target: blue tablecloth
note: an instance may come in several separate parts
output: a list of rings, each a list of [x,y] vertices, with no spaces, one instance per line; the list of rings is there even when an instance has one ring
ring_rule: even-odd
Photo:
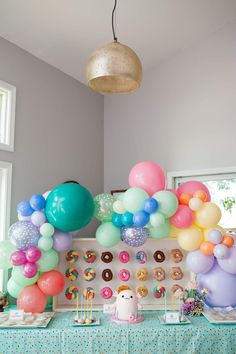
[[[94,353],[98,354],[120,354],[124,353],[137,354],[178,353],[185,354],[198,353],[227,354],[236,353],[236,325],[210,325],[205,318],[191,318],[192,325],[161,325],[157,317],[159,313],[155,311],[144,311],[145,321],[136,325],[118,325],[109,321],[108,316],[101,313],[97,313],[101,320],[101,325],[96,327],[72,327],[73,313],[57,313],[51,321],[46,329],[0,329],[0,354],[37,354],[35,353],[71,354],[75,353],[90,354]]]

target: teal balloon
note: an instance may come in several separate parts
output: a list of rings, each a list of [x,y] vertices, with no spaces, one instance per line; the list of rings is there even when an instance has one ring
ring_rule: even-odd
[[[25,287],[26,286],[32,285],[36,283],[39,277],[39,272],[32,278],[28,278],[23,275],[23,267],[21,266],[16,266],[18,267],[13,267],[12,274],[12,278],[14,281],[16,283],[21,286]]]
[[[113,204],[115,201],[115,199],[111,194],[107,193],[97,195],[94,199],[95,209],[94,216],[99,220],[103,222],[110,221],[112,220],[113,210]]]
[[[104,247],[108,247],[107,248],[115,246],[121,239],[120,236],[120,229],[116,227],[111,223],[113,222],[105,222],[99,226],[96,232],[96,239],[99,244]]]
[[[137,213],[135,212],[143,210],[144,206],[144,203],[147,198],[149,198],[148,194],[142,189],[140,188],[130,188],[124,193],[123,202],[124,206],[126,210],[132,213]]]
[[[6,270],[12,268],[12,265],[10,259],[11,254],[16,251],[16,249],[12,244],[10,241],[6,240],[7,241],[0,241],[0,269]]]
[[[92,194],[84,187],[78,184],[72,183],[66,183],[59,186],[52,190],[47,199],[45,212],[49,223],[60,230],[69,232],[74,231],[80,229],[88,224],[91,220],[93,216],[94,212],[94,203]]]
[[[150,236],[155,239],[162,239],[168,237],[168,234],[169,236],[171,226],[169,221],[167,219],[166,222],[162,225],[158,227],[151,227],[149,228]]]
[[[18,297],[20,293],[24,288],[25,286],[17,284],[12,277],[8,280],[7,286],[7,290],[10,295],[11,296],[15,298],[19,298]]]
[[[162,213],[167,218],[171,217],[177,211],[178,207],[178,202],[177,198],[172,192],[166,191],[161,191],[157,192],[151,197],[154,198],[158,201],[159,205],[158,212]]]
[[[47,251],[40,251],[42,252],[40,260],[37,263],[39,272],[47,272],[56,268],[58,264],[59,260],[58,253],[53,249],[51,249]]]

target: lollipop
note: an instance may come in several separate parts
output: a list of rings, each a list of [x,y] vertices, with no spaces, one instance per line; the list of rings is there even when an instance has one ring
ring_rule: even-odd
[[[79,256],[78,252],[74,250],[70,250],[70,252],[69,250],[66,256],[66,261],[70,263],[76,263],[78,260]]]
[[[86,268],[84,271],[84,279],[87,281],[91,281],[95,279],[96,275],[96,271],[92,268]]]
[[[154,287],[153,292],[154,297],[158,298],[162,298],[165,297],[165,293],[166,291],[165,287],[161,286],[163,287]]]
[[[78,296],[78,288],[75,287],[75,286],[71,286],[67,288],[65,292],[65,297],[69,300],[73,300],[77,298]]]
[[[91,250],[88,250],[84,252],[83,257],[84,261],[88,263],[94,263],[94,262],[96,259],[96,254],[95,252]]]
[[[77,279],[78,277],[78,272],[75,268],[71,267],[69,268],[67,268],[66,273],[66,277],[69,279],[67,280],[73,281]]]
[[[83,297],[84,295],[85,299],[93,299],[95,297],[95,293],[93,288],[91,287],[86,287],[85,289],[84,287],[83,293]]]

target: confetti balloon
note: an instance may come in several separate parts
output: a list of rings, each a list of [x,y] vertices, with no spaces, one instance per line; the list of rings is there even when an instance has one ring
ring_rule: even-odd
[[[40,234],[36,226],[34,226],[31,222],[27,221],[18,221],[11,226],[9,230],[9,236],[10,240],[14,246],[18,249],[23,251],[27,249],[31,246],[37,246],[40,235]]]
[[[121,230],[121,239],[128,245],[134,247],[138,247],[143,245],[146,241],[149,235],[149,231],[147,228],[133,227],[129,228],[125,227],[122,227]]]
[[[113,213],[113,204],[115,201],[115,199],[111,194],[105,193],[97,195],[94,199],[95,207],[95,212],[94,216],[99,220],[103,222],[110,221],[111,221]]]

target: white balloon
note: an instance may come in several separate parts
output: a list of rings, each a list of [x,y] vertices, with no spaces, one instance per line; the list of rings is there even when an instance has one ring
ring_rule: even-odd
[[[189,208],[194,211],[197,211],[201,209],[203,204],[202,200],[198,198],[191,198],[189,202]]]
[[[113,204],[113,208],[114,212],[119,213],[117,214],[121,214],[125,213],[126,210],[124,206],[122,201],[118,200],[116,200]]]
[[[165,224],[165,219],[164,215],[158,212],[156,212],[150,215],[150,224],[154,227],[158,227],[164,224]]]

